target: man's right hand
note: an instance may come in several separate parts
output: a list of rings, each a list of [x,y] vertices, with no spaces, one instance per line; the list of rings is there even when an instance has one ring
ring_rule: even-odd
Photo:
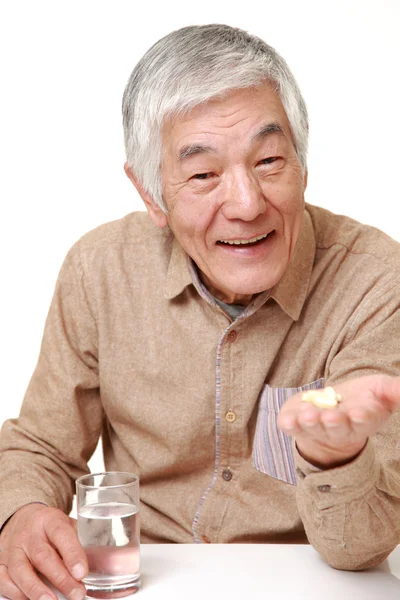
[[[58,509],[48,507],[42,504],[35,503],[26,505],[14,513],[4,527],[0,535],[0,593],[12,600],[57,600],[56,594],[43,582],[38,573],[44,575],[55,588],[70,600],[82,600],[85,596],[85,588],[81,581],[88,573],[87,558],[77,536],[76,522]]]

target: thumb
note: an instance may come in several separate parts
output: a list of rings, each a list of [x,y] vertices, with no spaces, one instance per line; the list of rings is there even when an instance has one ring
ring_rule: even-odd
[[[378,385],[377,394],[380,400],[384,402],[388,410],[392,412],[400,408],[400,377],[383,376],[380,380]]]

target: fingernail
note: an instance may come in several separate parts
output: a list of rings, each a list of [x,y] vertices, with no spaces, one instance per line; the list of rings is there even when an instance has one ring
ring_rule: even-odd
[[[365,418],[365,414],[354,412],[355,413],[351,412],[348,415],[351,421],[357,424],[364,424],[366,420]]]
[[[47,594],[45,594],[41,596],[39,600],[53,600],[53,597]]]
[[[85,598],[85,594],[86,595],[84,590],[80,588],[74,588],[69,594],[69,596],[70,600],[82,600]]]
[[[72,567],[71,571],[71,575],[72,574],[74,578],[79,580],[83,578],[85,576],[86,572],[85,566],[81,563],[77,563]]]

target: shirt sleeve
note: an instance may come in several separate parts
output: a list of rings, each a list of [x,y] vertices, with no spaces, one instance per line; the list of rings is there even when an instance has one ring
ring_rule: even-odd
[[[330,565],[339,569],[358,570],[372,567],[382,562],[400,541],[400,414],[395,412],[377,434],[371,438],[359,456],[349,464],[328,470],[319,470],[305,461],[295,448],[294,453],[298,485],[297,497],[298,507],[309,541]],[[380,373],[395,376],[400,375],[400,292],[398,283],[394,282],[388,289],[375,292],[360,305],[338,343],[337,350],[327,368],[326,385],[334,385],[339,382],[375,373]]]
[[[0,527],[19,508],[29,503],[38,502],[61,509],[68,514],[71,510],[75,479],[89,471],[87,463],[94,451],[100,435],[103,417],[99,391],[97,328],[94,307],[90,300],[90,284],[82,266],[78,243],[69,253],[61,269],[47,319],[38,362],[28,387],[19,416],[4,423],[0,436]]]

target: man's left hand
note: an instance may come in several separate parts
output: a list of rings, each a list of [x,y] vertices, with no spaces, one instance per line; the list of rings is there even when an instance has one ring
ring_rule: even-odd
[[[342,401],[333,408],[319,408],[308,402],[302,400],[302,393],[295,395],[287,400],[281,410],[278,422],[280,427],[287,435],[295,437],[297,448],[304,459],[318,467],[324,469],[340,466],[349,462],[358,456],[367,443],[368,439],[378,431],[396,409],[400,408],[400,377],[391,377],[384,375],[372,375],[343,382],[334,385],[335,392],[341,395]]]

